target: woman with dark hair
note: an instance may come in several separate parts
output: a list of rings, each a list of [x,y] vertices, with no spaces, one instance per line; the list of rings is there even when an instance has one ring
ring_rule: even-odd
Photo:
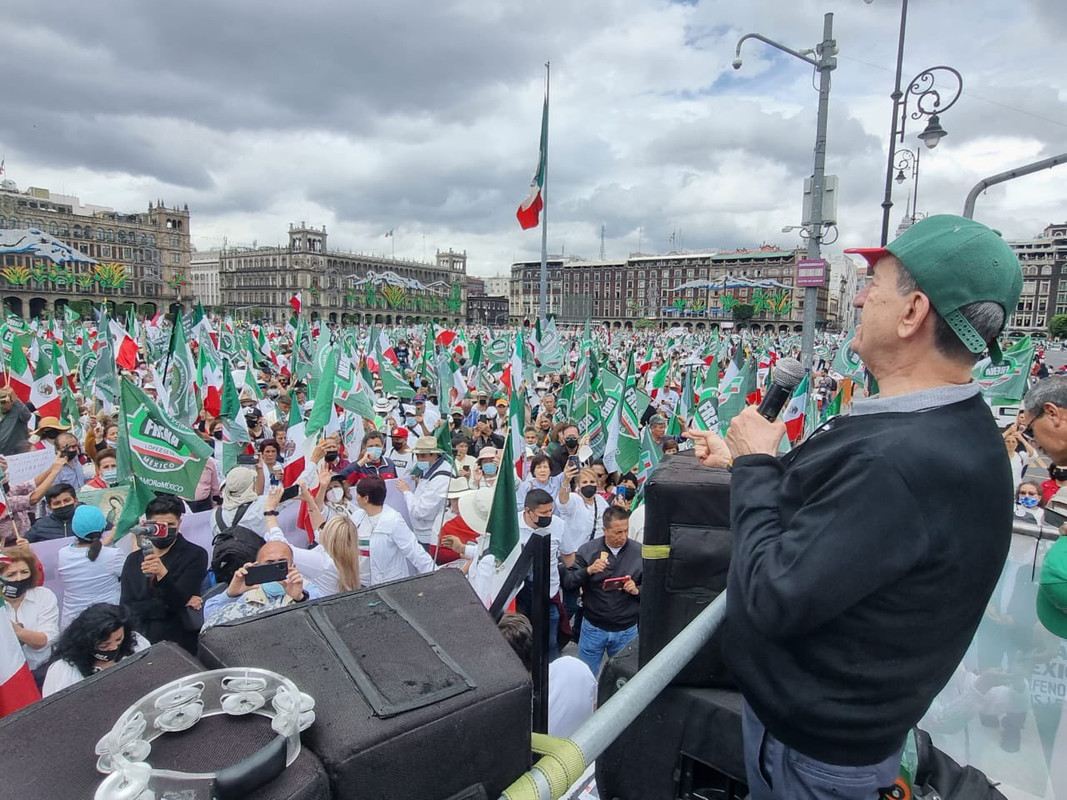
[[[537,454],[529,461],[529,473],[527,479],[517,487],[516,496],[517,512],[522,509],[528,492],[533,489],[542,489],[552,496],[555,501],[564,478],[563,474],[552,476],[551,471],[551,461],[548,455]]]
[[[59,550],[57,572],[63,588],[60,629],[64,629],[87,607],[96,603],[117,603],[121,600],[120,578],[126,554],[116,548],[102,545],[111,538],[104,531],[108,523],[102,512],[94,506],[81,505],[77,507],[71,520],[71,529],[75,537],[74,543]]]
[[[433,571],[434,563],[431,557],[420,545],[414,533],[397,511],[385,504],[387,490],[383,480],[375,476],[368,476],[359,479],[356,485],[356,500],[361,512],[354,520],[357,524],[361,553],[360,563],[361,583],[365,586],[373,586],[383,583]]]
[[[86,608],[61,634],[53,649],[52,662],[47,670],[42,691],[42,696],[48,696],[118,663],[122,659],[149,646],[149,642],[135,632],[128,612],[120,606],[106,603],[97,603]]]

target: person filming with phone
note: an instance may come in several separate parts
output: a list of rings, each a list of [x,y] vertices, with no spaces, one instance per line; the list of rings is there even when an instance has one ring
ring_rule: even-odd
[[[605,653],[612,658],[638,636],[640,586],[642,578],[642,558],[640,545],[629,539],[629,511],[613,505],[603,511],[603,535],[587,542],[579,547],[570,566],[562,575],[563,588],[581,588],[583,608],[578,657],[589,667],[594,676],[598,675]]]
[[[323,593],[312,581],[306,581],[293,562],[293,551],[286,542],[269,541],[259,549],[255,562],[247,563],[236,570],[226,590],[207,599],[204,604],[205,630],[216,625],[252,616],[261,612],[324,597]]]

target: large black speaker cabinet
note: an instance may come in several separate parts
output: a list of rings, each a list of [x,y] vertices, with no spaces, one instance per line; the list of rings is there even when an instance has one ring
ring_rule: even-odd
[[[707,469],[698,463],[693,451],[671,456],[661,462],[646,482],[646,511],[643,545],[644,560],[640,610],[640,662],[643,666],[653,657],[725,589],[732,550],[732,537],[730,529],[730,475],[727,471]],[[709,686],[731,686],[731,681],[724,665],[722,635],[718,632],[678,675],[672,683],[676,685]]]
[[[96,770],[95,744],[113,725],[126,708],[161,685],[205,669],[181,648],[162,642],[132,656],[103,671],[0,720],[0,740],[3,750],[4,775],[0,787],[0,798],[22,798],[90,800],[105,776]],[[149,762],[156,768],[169,768],[186,772],[213,772],[239,762],[274,738],[269,719],[256,716],[249,718],[207,717],[185,732],[167,734],[153,741]],[[329,785],[320,762],[305,746],[297,760],[274,781],[248,796],[250,800],[330,800]]]
[[[337,800],[407,797],[434,800],[466,795],[481,782],[488,797],[496,797],[529,767],[532,694],[530,678],[462,574],[455,570],[444,571],[301,604],[208,629],[200,637],[199,657],[211,667],[256,665],[282,673],[317,699],[316,722],[302,737],[324,764]]]
[[[678,800],[702,797],[732,800],[746,796],[743,744],[741,728],[741,697],[739,693],[723,689],[668,686],[621,734],[596,761],[596,778],[600,800]],[[599,679],[598,702],[602,706],[637,672],[639,642],[634,642],[607,663]]]

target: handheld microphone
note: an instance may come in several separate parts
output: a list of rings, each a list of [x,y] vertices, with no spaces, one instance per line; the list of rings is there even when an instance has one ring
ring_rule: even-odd
[[[758,408],[758,413],[769,421],[775,421],[782,410],[790,400],[793,392],[803,379],[806,371],[798,360],[791,358],[786,358],[777,362],[770,385]]]

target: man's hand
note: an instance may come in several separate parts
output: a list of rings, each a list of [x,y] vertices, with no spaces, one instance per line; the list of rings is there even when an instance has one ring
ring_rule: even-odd
[[[192,608],[193,610],[198,611],[202,610],[203,604],[202,598],[199,596],[193,596],[186,602],[186,607]]]
[[[712,431],[707,431],[691,428],[683,433],[684,438],[692,440],[695,446],[694,451],[699,462],[708,468],[726,468],[730,462],[731,458],[730,451],[725,442],[718,434]]]
[[[599,558],[587,566],[586,570],[588,574],[592,575],[601,573],[608,567],[608,560],[606,556],[602,554]]]
[[[304,590],[304,579],[295,565],[291,565],[286,577],[282,583],[285,588],[285,593],[293,600],[298,601],[303,598]]]
[[[464,553],[465,547],[464,543],[458,536],[452,535],[444,535],[441,540],[441,546],[448,549],[452,550],[461,555]]]
[[[726,437],[726,444],[733,457],[755,454],[777,455],[780,442],[786,431],[785,424],[780,421],[771,422],[762,417],[755,406],[748,406],[739,414],[732,421]]]
[[[639,595],[639,590],[633,579],[631,578],[624,583],[623,587],[623,591],[635,596]]]
[[[405,479],[398,479],[395,485],[398,491],[403,492],[410,492],[411,488]]]
[[[247,568],[253,565],[255,562],[248,562],[240,568],[236,570],[226,590],[226,595],[232,598],[238,597],[251,589],[245,583],[245,578],[247,574]]]
[[[160,558],[156,553],[145,557],[143,561],[141,569],[144,574],[152,576],[159,580],[163,579],[168,573]]]

